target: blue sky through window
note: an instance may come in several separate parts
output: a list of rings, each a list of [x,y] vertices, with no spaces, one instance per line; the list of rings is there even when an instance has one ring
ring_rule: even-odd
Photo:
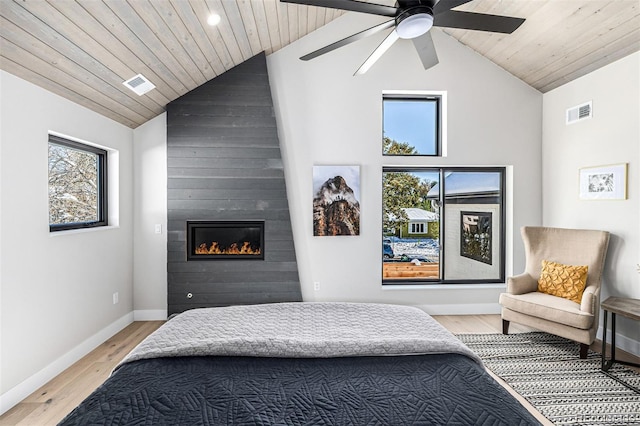
[[[404,142],[416,148],[418,155],[437,155],[437,137],[436,133],[437,111],[437,101],[429,99],[384,99],[383,128],[384,136],[399,142]]]

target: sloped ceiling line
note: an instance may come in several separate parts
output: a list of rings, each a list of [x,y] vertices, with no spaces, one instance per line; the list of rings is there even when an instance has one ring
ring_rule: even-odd
[[[341,10],[282,3],[277,0],[84,0],[69,1],[38,0],[0,0],[0,68],[125,125],[134,128],[163,112],[168,103],[263,51],[268,55],[303,37],[344,14]],[[640,3],[636,0],[473,0],[456,9],[525,18],[526,22],[516,32],[508,35],[444,28],[445,32],[543,93],[640,50]],[[139,73],[148,78],[157,87],[140,98],[121,83]],[[212,11],[222,16],[219,26],[211,27],[205,22]],[[393,5],[394,0],[365,0],[374,3]],[[336,40],[350,34],[336,34]],[[353,29],[356,33],[366,27]]]

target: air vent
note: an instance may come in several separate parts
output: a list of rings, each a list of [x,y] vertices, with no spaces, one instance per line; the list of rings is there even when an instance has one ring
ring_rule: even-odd
[[[139,74],[122,83],[126,86],[140,96],[146,93],[155,88],[155,86],[147,79],[143,75]]]
[[[579,121],[592,118],[592,101],[590,101],[580,105],[567,109],[566,114],[566,124],[572,124]]]

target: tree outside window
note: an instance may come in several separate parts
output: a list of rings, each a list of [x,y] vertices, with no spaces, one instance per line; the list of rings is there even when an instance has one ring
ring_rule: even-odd
[[[50,134],[49,141],[48,168],[49,216],[50,231],[56,231],[101,226],[107,225],[106,183],[107,151],[98,148],[59,137]]]

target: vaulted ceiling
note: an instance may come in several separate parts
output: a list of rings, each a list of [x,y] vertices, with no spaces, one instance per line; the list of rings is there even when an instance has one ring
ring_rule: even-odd
[[[0,68],[132,128],[136,127],[163,112],[167,103],[260,52],[272,53],[346,13],[340,10],[281,3],[275,0],[0,0]],[[510,35],[444,28],[445,32],[535,88],[544,93],[623,57],[640,50],[640,2],[636,0],[474,0],[455,9],[525,18],[525,23]],[[156,85],[156,89],[140,97],[121,83],[140,72]],[[212,11],[222,17],[219,25],[212,27],[205,22]],[[366,0],[375,3],[393,5],[393,0]],[[354,33],[365,28],[353,28]]]

